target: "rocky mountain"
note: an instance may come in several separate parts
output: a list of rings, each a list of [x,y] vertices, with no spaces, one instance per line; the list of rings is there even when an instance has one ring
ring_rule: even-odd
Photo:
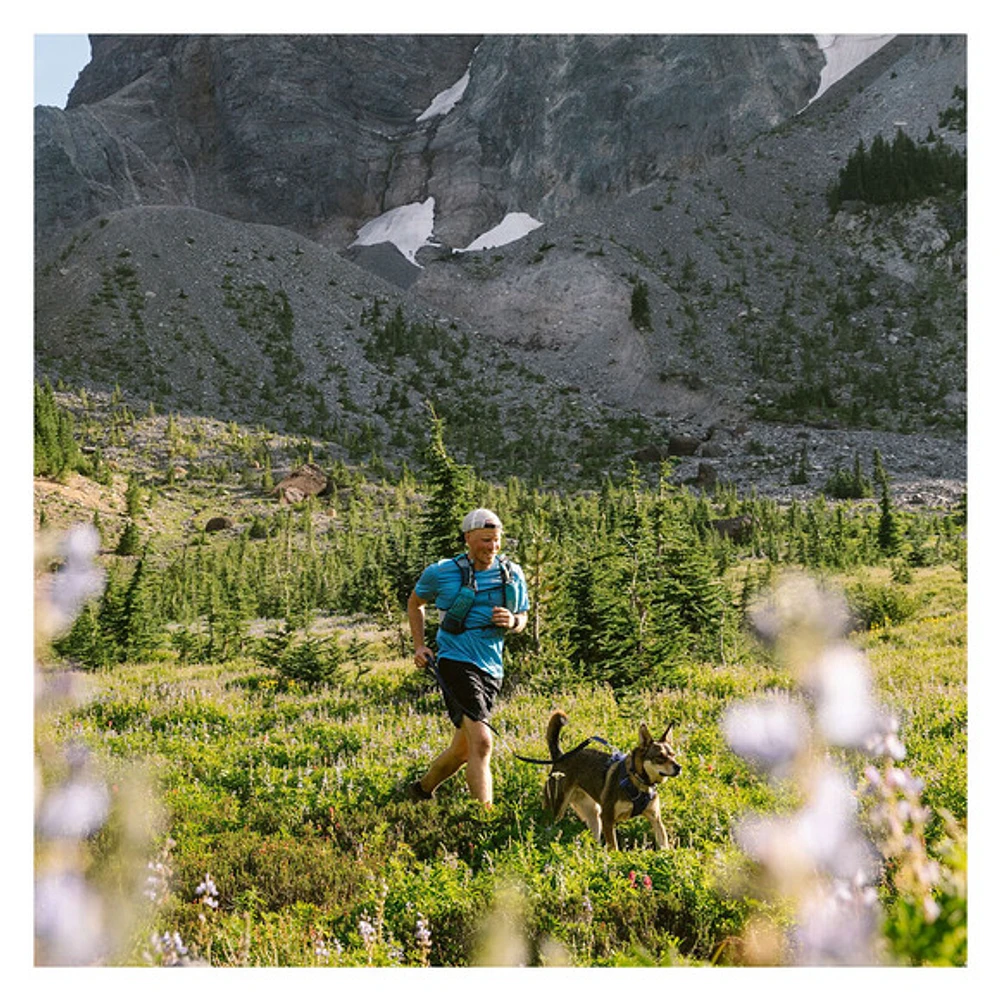
[[[787,491],[793,470],[814,489],[836,466],[880,446],[900,483],[943,482],[937,496],[955,495],[965,477],[965,197],[929,197],[901,206],[846,205],[831,215],[825,194],[857,146],[897,132],[964,151],[965,131],[948,123],[966,79],[964,37],[897,36],[814,100],[826,60],[815,37],[667,36],[93,36],[91,58],[64,110],[36,108],[36,353],[39,371],[78,384],[120,387],[163,408],[185,409],[315,434],[352,457],[412,458],[424,433],[424,400],[433,400],[462,456],[491,472],[559,478],[593,475],[637,456],[653,462],[680,449],[670,439],[694,438],[698,454],[682,456],[680,475]],[[484,233],[514,223],[492,247]]]
[[[644,185],[678,164],[701,161],[797,112],[817,89],[823,60],[813,39],[758,36],[252,36],[94,36],[92,61],[81,74],[64,113],[45,108],[38,113],[39,236],[114,209],[144,204],[188,205],[246,221],[286,226],[323,244],[345,246],[364,222],[392,207],[435,198],[438,237],[461,247],[513,209],[531,211],[544,221]],[[460,102],[443,115],[431,108],[436,95],[465,79]],[[73,191],[72,207],[51,193]]]

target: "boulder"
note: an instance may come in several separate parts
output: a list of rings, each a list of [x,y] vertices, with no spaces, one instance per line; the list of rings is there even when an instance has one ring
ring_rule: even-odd
[[[633,457],[636,462],[645,463],[655,463],[662,462],[667,456],[667,452],[659,446],[654,444],[647,444],[633,453]]]
[[[671,435],[668,441],[668,455],[684,457],[695,455],[702,443],[701,439],[692,435]]]
[[[329,482],[327,475],[316,465],[309,463],[305,463],[279,482],[273,489],[273,493],[278,496],[280,502],[284,504],[297,504],[312,496],[319,496],[327,491]]]
[[[224,516],[216,516],[209,519],[206,523],[204,529],[208,533],[212,533],[224,530],[230,529],[235,525],[231,518]]]
[[[718,482],[718,473],[715,467],[709,463],[701,461],[698,465],[696,477],[692,481],[694,486],[707,490],[714,489]]]

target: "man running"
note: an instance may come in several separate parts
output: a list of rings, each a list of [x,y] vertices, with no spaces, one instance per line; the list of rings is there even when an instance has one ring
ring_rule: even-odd
[[[407,609],[417,666],[436,669],[449,717],[456,728],[451,743],[432,763],[424,776],[407,787],[407,795],[414,801],[430,799],[436,787],[465,765],[467,785],[473,797],[490,807],[493,797],[491,768],[492,736],[487,723],[502,684],[504,634],[523,631],[527,624],[529,604],[526,580],[520,567],[500,554],[503,527],[497,514],[480,507],[466,514],[461,524],[467,552],[435,562],[423,571],[410,596]],[[431,602],[443,613],[437,634],[438,658],[425,643],[426,605]]]

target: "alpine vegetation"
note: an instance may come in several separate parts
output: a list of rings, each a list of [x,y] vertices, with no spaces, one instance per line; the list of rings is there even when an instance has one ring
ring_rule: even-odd
[[[967,192],[965,36],[385,35],[98,35],[65,108],[35,108],[34,635],[34,958],[37,966],[253,968],[682,967],[964,967],[968,962],[968,803],[966,379]]]

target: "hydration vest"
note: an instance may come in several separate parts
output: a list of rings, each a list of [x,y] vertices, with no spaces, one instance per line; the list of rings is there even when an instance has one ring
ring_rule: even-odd
[[[451,634],[459,634],[466,630],[465,620],[478,593],[474,569],[470,560],[465,553],[453,559],[461,574],[461,582],[458,594],[446,611],[439,626]],[[509,559],[503,555],[496,556],[502,582],[504,597],[503,606],[512,611],[516,609],[516,589],[513,582],[514,576]]]

